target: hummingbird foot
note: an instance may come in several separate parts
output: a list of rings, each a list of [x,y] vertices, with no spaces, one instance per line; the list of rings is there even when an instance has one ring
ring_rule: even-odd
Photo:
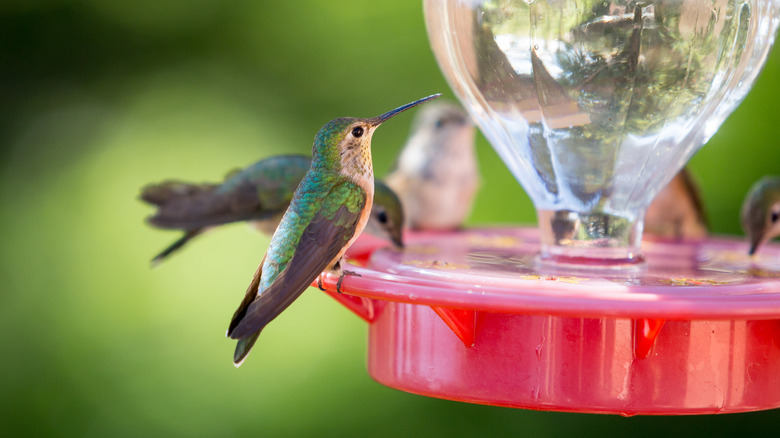
[[[322,280],[322,275],[325,273],[321,273],[317,278],[317,284],[319,289],[323,292],[327,290],[323,287]]]
[[[342,293],[341,288],[342,283],[344,279],[347,275],[351,276],[362,277],[362,275],[354,271],[342,270],[338,280],[336,289],[337,293],[341,294]]]

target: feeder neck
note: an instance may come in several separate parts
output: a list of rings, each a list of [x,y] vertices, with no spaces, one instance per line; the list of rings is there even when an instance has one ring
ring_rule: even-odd
[[[589,212],[585,213],[567,210],[537,210],[541,240],[541,250],[539,261],[544,265],[578,267],[633,268],[644,265],[644,258],[641,251],[641,242],[643,223],[643,214],[639,214],[632,218],[601,212]]]

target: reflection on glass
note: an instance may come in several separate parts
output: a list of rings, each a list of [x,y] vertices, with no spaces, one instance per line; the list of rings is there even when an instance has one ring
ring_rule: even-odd
[[[544,256],[555,260],[608,259],[622,263],[641,260],[639,249],[644,212],[653,197],[711,136],[750,89],[773,42],[780,11],[780,0],[681,0],[635,1],[509,0],[497,1],[461,0],[424,0],[430,41],[444,75],[491,143],[531,197],[538,211]]]

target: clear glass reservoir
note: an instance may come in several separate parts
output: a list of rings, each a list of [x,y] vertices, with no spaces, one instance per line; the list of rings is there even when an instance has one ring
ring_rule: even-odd
[[[719,127],[749,91],[771,48],[780,16],[780,0],[668,0],[646,1],[546,0],[424,0],[425,14],[430,42],[440,67],[453,90],[536,205],[541,235],[542,260],[579,265],[631,266],[642,261],[640,249],[643,216],[652,199]]]

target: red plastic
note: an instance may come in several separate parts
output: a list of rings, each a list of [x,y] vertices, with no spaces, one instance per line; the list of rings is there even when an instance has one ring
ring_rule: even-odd
[[[644,359],[648,357],[662,328],[666,321],[662,319],[653,319],[641,318],[639,319],[633,320],[634,326],[634,356],[638,359]]]
[[[761,410],[780,406],[780,247],[767,244],[756,259],[747,258],[747,244],[738,239],[720,238],[688,243],[644,242],[647,267],[625,271],[609,270],[561,271],[540,268],[534,259],[539,246],[535,228],[497,228],[445,233],[406,233],[407,247],[402,251],[386,248],[377,240],[360,238],[348,254],[360,256],[368,265],[349,267],[361,275],[344,278],[341,295],[329,292],[369,322],[368,372],[382,384],[418,394],[470,402],[535,409],[622,414],[699,414]],[[336,276],[325,275],[324,286],[335,291]]]

